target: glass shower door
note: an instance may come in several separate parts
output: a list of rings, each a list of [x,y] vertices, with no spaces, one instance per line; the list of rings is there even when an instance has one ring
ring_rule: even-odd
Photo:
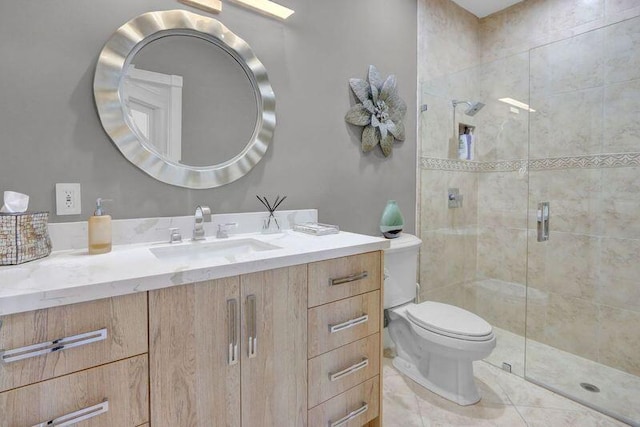
[[[635,18],[530,50],[530,112],[527,271],[526,349],[525,375],[527,379],[630,423],[640,423],[640,296],[640,122],[640,18]],[[548,201],[548,240],[544,239],[545,212],[541,204]]]
[[[498,346],[486,360],[493,365],[511,370],[515,375],[524,376],[527,236],[527,171],[529,118],[527,105],[529,101],[529,53],[525,52],[476,66],[421,84],[421,102],[429,107],[420,116],[420,234],[423,240],[420,264],[421,299],[448,303],[468,310],[482,317],[493,326]],[[473,132],[473,158],[461,158],[459,151],[459,135],[464,128]],[[467,107],[484,103],[482,110],[475,111]]]

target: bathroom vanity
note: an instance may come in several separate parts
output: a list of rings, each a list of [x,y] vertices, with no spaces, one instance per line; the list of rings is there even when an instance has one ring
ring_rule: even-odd
[[[209,251],[223,240],[226,248],[236,248],[251,239],[274,248],[198,258],[188,261],[183,255],[201,242],[187,242],[177,245],[142,243],[116,246],[111,254],[88,256],[83,249],[55,252],[51,257],[25,265],[0,269],[0,427],[47,425],[52,420],[90,426],[342,426],[381,425],[381,353],[383,253],[388,244],[384,239],[342,232],[331,236],[309,236],[288,230],[274,235],[237,235],[227,239],[208,238],[200,248]]]

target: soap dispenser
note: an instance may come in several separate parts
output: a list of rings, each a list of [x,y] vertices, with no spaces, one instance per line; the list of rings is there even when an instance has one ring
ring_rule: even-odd
[[[89,254],[102,254],[110,252],[112,248],[112,233],[111,216],[103,214],[103,210],[102,203],[111,200],[98,198],[96,201],[96,209],[93,216],[89,217],[88,224],[88,248]]]

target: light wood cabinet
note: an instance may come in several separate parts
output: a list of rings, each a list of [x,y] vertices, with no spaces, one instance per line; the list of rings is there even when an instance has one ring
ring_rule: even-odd
[[[306,266],[302,265],[251,274],[237,277],[174,287],[150,292],[151,425],[155,427],[196,426],[306,426],[307,362],[306,327],[307,289]]]
[[[241,276],[241,294],[243,303],[242,330],[243,343],[247,343],[251,337],[256,338],[252,356],[249,352],[250,348],[248,344],[242,348],[241,366],[242,378],[242,425],[246,427],[263,426],[288,426],[295,427],[306,426],[307,390],[307,270],[306,265],[302,265]]]
[[[229,360],[229,345],[239,328],[239,277],[228,278],[156,290],[149,293],[150,362],[151,408],[151,423],[152,427],[201,426],[240,426],[240,365]],[[232,312],[235,300],[236,313]]]
[[[61,425],[63,419],[68,422],[85,420],[77,424],[86,427],[135,427],[148,422],[148,364],[147,355],[142,355],[120,361],[5,392],[0,394],[0,427],[21,427],[38,425],[49,422],[53,425]],[[58,419],[58,423],[51,422]]]
[[[161,289],[153,291],[0,317],[0,427],[24,427],[61,418],[91,416],[77,424],[89,427],[198,427],[211,426],[240,427],[269,426],[299,427],[327,425],[349,417],[341,426],[380,426],[381,414],[380,340],[382,296],[382,251]]]
[[[0,388],[0,392],[75,372],[147,352],[147,293],[135,294],[21,313],[0,317]]]
[[[147,292],[9,315],[0,318],[0,415],[0,427],[22,427],[48,423],[56,425],[78,421],[78,425],[90,427],[112,426],[133,427],[149,422],[148,337]]]
[[[370,252],[362,254],[316,262],[309,264],[309,307],[313,307],[356,295],[379,289],[381,285],[381,252]]]
[[[379,414],[379,403],[380,391],[379,376],[376,376],[323,403],[315,407],[309,411],[309,427],[326,427],[343,421],[343,427],[352,427],[361,426],[377,418]]]
[[[367,293],[309,309],[308,322],[308,334],[309,338],[308,355],[311,358],[341,346],[366,337],[379,331],[381,310],[380,305],[380,291],[375,291]]]
[[[309,426],[338,425],[342,427],[380,427],[382,418],[382,389],[381,380],[382,336],[383,253],[379,251],[322,261],[309,264],[308,365],[309,386],[308,419]]]
[[[379,335],[375,334],[366,338],[338,348],[315,358],[309,360],[309,376],[315,380],[310,382],[309,393],[309,409],[340,393],[349,389],[376,375],[380,372]]]

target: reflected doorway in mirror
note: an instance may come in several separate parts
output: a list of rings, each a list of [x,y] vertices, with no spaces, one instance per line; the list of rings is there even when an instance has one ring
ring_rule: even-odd
[[[157,150],[159,154],[175,162],[180,162],[182,150],[182,95],[183,77],[178,75],[169,75],[152,71],[137,69],[133,64],[128,69],[123,82],[123,89],[121,96],[129,112],[129,119],[131,126],[147,144]]]

